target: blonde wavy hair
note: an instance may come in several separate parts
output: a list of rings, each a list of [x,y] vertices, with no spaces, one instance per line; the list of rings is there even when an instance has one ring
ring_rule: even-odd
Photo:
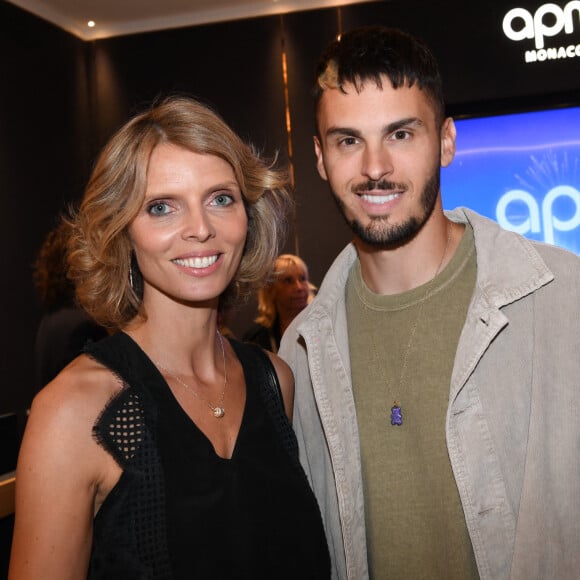
[[[121,328],[138,315],[146,317],[141,308],[141,295],[130,283],[132,252],[128,228],[142,206],[146,188],[148,164],[152,152],[160,143],[169,143],[199,154],[215,155],[231,165],[241,190],[248,219],[248,233],[242,259],[236,275],[220,299],[220,307],[244,299],[263,282],[287,233],[288,215],[293,207],[287,172],[267,163],[247,144],[209,107],[189,97],[175,96],[167,98],[130,120],[115,134],[101,152],[78,209],[71,211],[69,222],[71,233],[68,246],[68,275],[75,285],[77,300],[96,322],[109,328]]]
[[[281,254],[276,259],[273,264],[270,275],[265,285],[261,287],[258,293],[258,315],[255,319],[256,323],[269,328],[273,326],[277,316],[277,312],[275,304],[276,283],[288,270],[292,266],[296,266],[304,270],[308,279],[309,274],[307,264],[299,257],[292,254]],[[308,282],[310,296],[308,303],[312,300],[317,290],[316,286]]]

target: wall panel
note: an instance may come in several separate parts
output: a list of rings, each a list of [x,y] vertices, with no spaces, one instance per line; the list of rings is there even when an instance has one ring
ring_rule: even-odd
[[[313,144],[315,128],[312,93],[315,66],[322,49],[337,35],[339,28],[339,12],[335,9],[290,14],[284,17],[285,42],[288,58],[289,94],[292,128],[297,208],[297,225],[300,254],[308,265],[313,283],[319,285],[326,271],[338,253],[351,237],[350,231],[337,209],[327,184],[321,179],[317,172]]]
[[[64,204],[78,196],[82,188],[87,168],[87,108],[85,46],[81,41],[57,28],[5,2],[0,3],[0,189],[3,210],[0,214],[0,225],[3,249],[0,260],[3,282],[0,286],[0,326],[5,334],[0,351],[0,413],[18,411],[22,419],[33,390],[32,362],[33,342],[40,314],[32,280],[32,265],[39,247]]]

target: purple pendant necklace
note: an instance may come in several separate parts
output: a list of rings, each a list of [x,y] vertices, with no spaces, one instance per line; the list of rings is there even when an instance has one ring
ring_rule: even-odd
[[[396,401],[395,400],[393,407],[391,407],[391,425],[397,426],[401,426],[403,422],[402,409],[401,411],[400,405],[399,407]]]
[[[447,239],[443,254],[437,269],[434,275],[427,284],[425,294],[420,302],[416,318],[410,332],[409,339],[404,352],[402,362],[398,388],[399,393],[402,393],[402,388],[404,381],[408,364],[408,360],[418,325],[422,315],[424,305],[430,295],[434,281],[440,272],[446,257],[452,235],[453,222],[449,221],[447,229]],[[395,399],[390,410],[390,421],[392,426],[403,426],[403,410]]]

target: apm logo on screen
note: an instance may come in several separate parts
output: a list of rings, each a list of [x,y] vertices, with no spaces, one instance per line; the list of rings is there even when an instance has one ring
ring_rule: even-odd
[[[506,37],[515,42],[519,42],[534,38],[534,49],[525,50],[524,59],[526,63],[542,62],[548,60],[555,60],[580,57],[580,36],[574,32],[580,33],[580,0],[573,0],[561,7],[553,3],[547,3],[539,6],[533,14],[524,8],[518,7],[509,10],[505,15],[502,22],[502,28]],[[557,37],[549,47],[545,46],[545,38]]]
[[[506,229],[515,231],[529,238],[561,246],[580,255],[580,107],[517,114],[457,120],[457,151],[453,163],[442,171],[442,192],[444,207],[450,209],[459,206],[466,206],[496,221]]]

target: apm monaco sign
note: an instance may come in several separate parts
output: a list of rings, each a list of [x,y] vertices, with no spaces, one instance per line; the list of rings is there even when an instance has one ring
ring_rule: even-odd
[[[518,7],[510,10],[504,16],[502,25],[505,36],[515,42],[534,40],[534,48],[524,50],[524,59],[526,63],[532,63],[571,58],[580,58],[580,0],[573,0],[562,6],[552,3],[541,4],[533,14],[527,9]]]

